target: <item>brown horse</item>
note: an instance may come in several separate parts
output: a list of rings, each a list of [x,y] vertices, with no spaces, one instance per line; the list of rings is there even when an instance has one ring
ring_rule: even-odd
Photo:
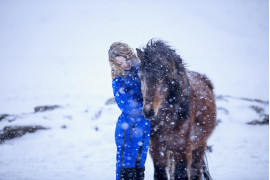
[[[159,40],[150,40],[142,50],[136,48],[138,56],[141,61],[139,70],[139,74],[141,79],[143,97],[144,101],[143,112],[145,117],[151,120],[150,152],[154,165],[154,180],[168,180],[168,174],[171,180],[185,179],[186,180],[201,179],[203,174],[205,179],[211,179],[204,161],[204,156],[206,147],[206,143],[208,138],[214,130],[216,123],[216,112],[215,97],[213,91],[213,86],[210,80],[204,75],[187,70],[184,65],[180,56],[163,41]]]

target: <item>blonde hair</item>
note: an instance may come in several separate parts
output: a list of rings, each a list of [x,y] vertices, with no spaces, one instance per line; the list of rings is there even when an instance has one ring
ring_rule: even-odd
[[[138,63],[138,59],[132,48],[129,47],[128,44],[120,42],[114,42],[110,47],[109,51],[108,52],[110,65],[111,67],[111,73],[112,79],[114,79],[119,76],[126,76],[127,74],[115,61],[117,57],[122,56],[127,59],[130,59],[131,61],[131,66],[132,66],[137,63]]]

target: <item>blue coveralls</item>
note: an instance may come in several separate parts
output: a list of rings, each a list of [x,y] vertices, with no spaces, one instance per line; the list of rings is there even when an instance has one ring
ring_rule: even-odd
[[[119,117],[116,125],[115,134],[115,138],[117,149],[116,180],[119,180],[123,169],[128,168],[144,168],[148,150],[150,135],[150,121],[146,120],[142,114],[143,100],[141,91],[141,87],[140,80],[138,76],[138,69],[132,66],[132,69],[128,71],[128,75],[125,77],[118,77],[113,79],[112,83],[115,99],[119,108],[121,109],[122,113]]]

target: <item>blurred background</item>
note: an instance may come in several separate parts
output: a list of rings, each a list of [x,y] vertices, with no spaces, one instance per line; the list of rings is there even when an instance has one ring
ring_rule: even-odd
[[[115,179],[115,160],[116,148],[114,142],[114,127],[120,112],[116,105],[107,100],[113,97],[109,62],[107,53],[111,44],[116,41],[122,41],[134,48],[143,48],[151,38],[158,38],[168,42],[181,56],[189,70],[194,70],[207,75],[213,82],[217,99],[217,116],[218,125],[208,142],[211,152],[207,153],[210,171],[214,179],[250,180],[259,179],[268,179],[269,175],[269,10],[269,0],[191,0],[187,1],[165,0],[140,0],[134,1],[122,0],[0,0],[0,179],[7,180],[56,180],[61,179],[100,180]],[[44,112],[38,111],[34,113],[33,108],[42,105],[56,105],[57,110]],[[150,156],[146,163],[146,180],[153,179],[153,167]],[[47,129],[38,132],[24,135],[21,129],[38,127]],[[18,136],[25,136],[11,140],[6,127],[14,128]],[[53,110],[56,106],[50,106]]]
[[[269,8],[267,0],[235,0],[179,1],[169,0],[165,2],[160,0],[150,1],[130,1],[118,0],[114,1],[98,0],[87,1],[81,0],[76,1],[48,0],[44,1],[24,0],[0,0],[0,7],[0,93],[0,113],[24,111],[37,104],[52,103],[90,103],[92,96],[112,96],[110,70],[107,52],[111,44],[116,41],[122,41],[128,43],[133,49],[143,47],[152,38],[159,38],[168,42],[182,57],[190,70],[194,70],[206,74],[214,82],[216,94],[222,94],[268,100],[269,82],[268,72],[269,64],[268,59],[269,39],[268,14]]]

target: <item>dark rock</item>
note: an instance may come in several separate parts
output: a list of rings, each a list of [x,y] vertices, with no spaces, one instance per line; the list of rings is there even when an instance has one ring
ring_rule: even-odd
[[[34,108],[34,111],[35,113],[40,112],[49,111],[62,107],[58,105],[46,105],[44,106],[38,106]]]
[[[116,102],[114,97],[110,98],[105,102],[105,105],[109,105],[117,103]]]
[[[216,126],[217,126],[222,122],[221,119],[217,119],[216,122]]]
[[[254,120],[252,121],[247,123],[247,124],[252,125],[269,125],[269,115],[264,115],[262,120]]]
[[[263,104],[269,104],[269,101],[266,101],[258,99],[242,98],[239,98],[246,101],[255,102]]]
[[[222,107],[217,107],[218,112],[219,111],[223,111],[225,114],[229,114],[229,112],[226,108]]]
[[[249,107],[254,110],[259,116],[259,119],[254,120],[247,123],[247,124],[252,125],[269,125],[269,115],[267,114],[265,114],[265,112],[264,108],[257,106],[253,105]]]
[[[62,129],[66,129],[68,127],[66,125],[62,125],[61,127]]]
[[[207,145],[206,147],[206,151],[211,153],[213,150],[212,146]]]
[[[28,133],[32,133],[37,131],[38,130],[42,130],[49,129],[41,126],[7,126],[3,128],[4,129],[0,131],[0,143],[1,145],[4,141],[12,139],[23,136],[24,134]]]
[[[10,115],[7,114],[0,114],[0,121]]]
[[[221,95],[217,95],[215,96],[216,100],[224,101],[228,101],[226,97],[227,96]]]
[[[253,105],[249,107],[254,110],[257,114],[261,114],[264,113],[264,109],[263,108],[258,106]]]
[[[216,100],[228,101],[228,98],[234,99],[238,99],[251,102],[255,102],[263,104],[269,104],[269,101],[259,100],[261,99],[255,99],[240,97],[236,97],[228,95],[217,95],[215,96]]]
[[[97,120],[99,117],[100,119],[100,117],[102,113],[102,109],[103,111],[102,107],[91,119],[93,120]]]

